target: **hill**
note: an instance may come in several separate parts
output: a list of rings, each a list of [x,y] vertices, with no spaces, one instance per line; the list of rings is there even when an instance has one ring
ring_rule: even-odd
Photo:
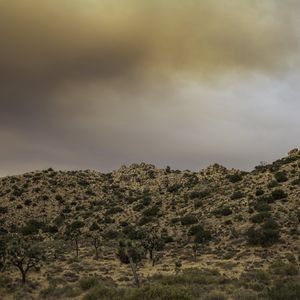
[[[216,164],[198,172],[174,170],[170,168],[159,169],[152,165],[143,163],[124,166],[112,173],[104,174],[94,171],[56,171],[52,169],[0,178],[0,230],[1,236],[0,251],[2,270],[0,281],[2,299],[185,299],[259,299],[300,299],[298,270],[300,245],[299,236],[300,214],[300,151],[293,149],[288,156],[269,164],[262,164],[250,172],[228,169]],[[42,266],[35,264],[26,274],[26,285],[20,285],[20,269],[13,262],[13,253],[22,248],[23,243],[27,248],[37,244],[43,253]],[[133,276],[137,275],[142,287],[135,290]],[[13,240],[18,241],[19,247],[12,249]],[[133,257],[133,265],[125,259]],[[17,253],[27,258],[29,253]]]

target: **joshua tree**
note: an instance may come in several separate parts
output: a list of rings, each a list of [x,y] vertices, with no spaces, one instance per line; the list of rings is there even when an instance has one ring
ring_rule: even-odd
[[[76,256],[78,259],[79,255],[79,239],[81,235],[82,234],[81,229],[84,225],[84,223],[80,221],[74,221],[73,223],[69,224],[66,226],[65,235],[67,239],[74,243],[76,252]]]
[[[155,253],[157,251],[162,251],[164,248],[165,244],[164,240],[162,236],[154,232],[154,230],[153,228],[149,230],[149,233],[145,233],[143,234],[142,245],[144,247],[145,251],[149,253],[149,257],[152,262],[152,266],[154,266],[157,259],[158,258]]]
[[[133,241],[120,241],[118,250],[117,255],[121,263],[128,264],[130,265],[132,271],[136,286],[140,287],[139,277],[137,271],[137,267],[138,263],[140,263],[144,256],[144,253],[141,246],[132,242]]]
[[[25,284],[26,282],[28,272],[32,269],[39,269],[43,260],[44,260],[44,256],[43,249],[32,239],[27,239],[17,234],[15,234],[10,237],[8,241],[6,250],[7,256],[7,261],[14,266],[20,271],[22,280],[22,284]]]
[[[95,257],[97,261],[99,258],[99,251],[101,248],[102,242],[102,238],[99,231],[97,230],[98,231],[94,231],[88,236],[90,236],[91,242],[95,250]]]

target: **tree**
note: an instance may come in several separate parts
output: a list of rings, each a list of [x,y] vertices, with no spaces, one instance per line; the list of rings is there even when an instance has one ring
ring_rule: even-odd
[[[137,267],[138,265],[142,260],[144,256],[144,252],[142,246],[131,241],[120,241],[119,244],[117,255],[121,263],[125,264],[129,264],[131,268],[135,282],[136,286],[140,287],[139,277],[137,271]]]
[[[102,242],[102,238],[99,231],[98,230],[94,230],[96,231],[91,232],[89,236],[90,236],[91,242],[95,250],[95,257],[97,261],[99,258],[99,251],[101,248]]]
[[[76,256],[78,259],[79,255],[79,239],[81,235],[82,234],[81,229],[84,225],[84,223],[80,221],[75,221],[72,223],[67,225],[65,232],[65,235],[67,239],[74,243],[76,252]]]
[[[154,266],[156,261],[157,261],[158,257],[155,252],[158,251],[162,251],[164,248],[165,244],[164,240],[162,236],[156,233],[155,232],[155,228],[154,230],[153,228],[148,231],[151,233],[145,233],[143,234],[142,245],[144,247],[145,251],[149,253],[149,257],[152,262],[152,266]]]
[[[44,259],[44,255],[42,247],[37,242],[32,239],[27,239],[18,234],[13,234],[9,239],[7,245],[7,261],[14,266],[19,270],[21,274],[22,284],[25,284],[26,282],[28,272],[32,269],[38,270],[41,264]]]

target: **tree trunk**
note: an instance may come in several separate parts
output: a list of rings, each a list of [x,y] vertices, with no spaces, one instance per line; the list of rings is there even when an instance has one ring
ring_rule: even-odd
[[[150,260],[154,261],[153,260],[153,250],[150,249],[149,252]]]
[[[79,253],[78,240],[75,240],[76,250],[76,257],[78,258],[79,257]]]
[[[132,271],[134,277],[135,283],[139,289],[140,285],[139,278],[136,270],[136,266],[133,261],[131,257],[129,257],[130,264]]]
[[[197,250],[194,250],[194,260],[196,263],[197,259]]]
[[[22,277],[22,284],[24,285],[26,282],[26,272],[24,270],[20,269]]]

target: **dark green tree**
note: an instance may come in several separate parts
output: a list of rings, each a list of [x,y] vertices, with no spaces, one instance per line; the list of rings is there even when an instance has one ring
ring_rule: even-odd
[[[75,221],[66,226],[65,235],[66,239],[71,241],[75,245],[76,255],[77,259],[79,256],[79,241],[80,237],[82,234],[82,228],[84,225],[84,223],[80,221]]]
[[[7,262],[16,267],[20,271],[21,275],[22,284],[26,284],[27,275],[30,270],[34,269],[38,270],[40,267],[44,259],[44,252],[43,248],[39,244],[39,242],[24,237],[18,234],[14,234],[9,237],[7,244],[6,252],[7,256]]]
[[[141,262],[144,257],[144,254],[143,247],[140,245],[131,241],[120,241],[119,244],[117,255],[121,263],[130,265],[133,275],[135,283],[137,287],[140,287],[140,283],[139,278],[137,271],[138,264]]]
[[[154,228],[150,228],[145,232],[143,233],[142,244],[145,250],[146,254],[149,253],[149,258],[152,262],[152,266],[154,266],[159,257],[157,254],[158,251],[162,251],[164,249],[165,245],[164,238],[163,238],[160,233],[154,232],[158,230]]]

